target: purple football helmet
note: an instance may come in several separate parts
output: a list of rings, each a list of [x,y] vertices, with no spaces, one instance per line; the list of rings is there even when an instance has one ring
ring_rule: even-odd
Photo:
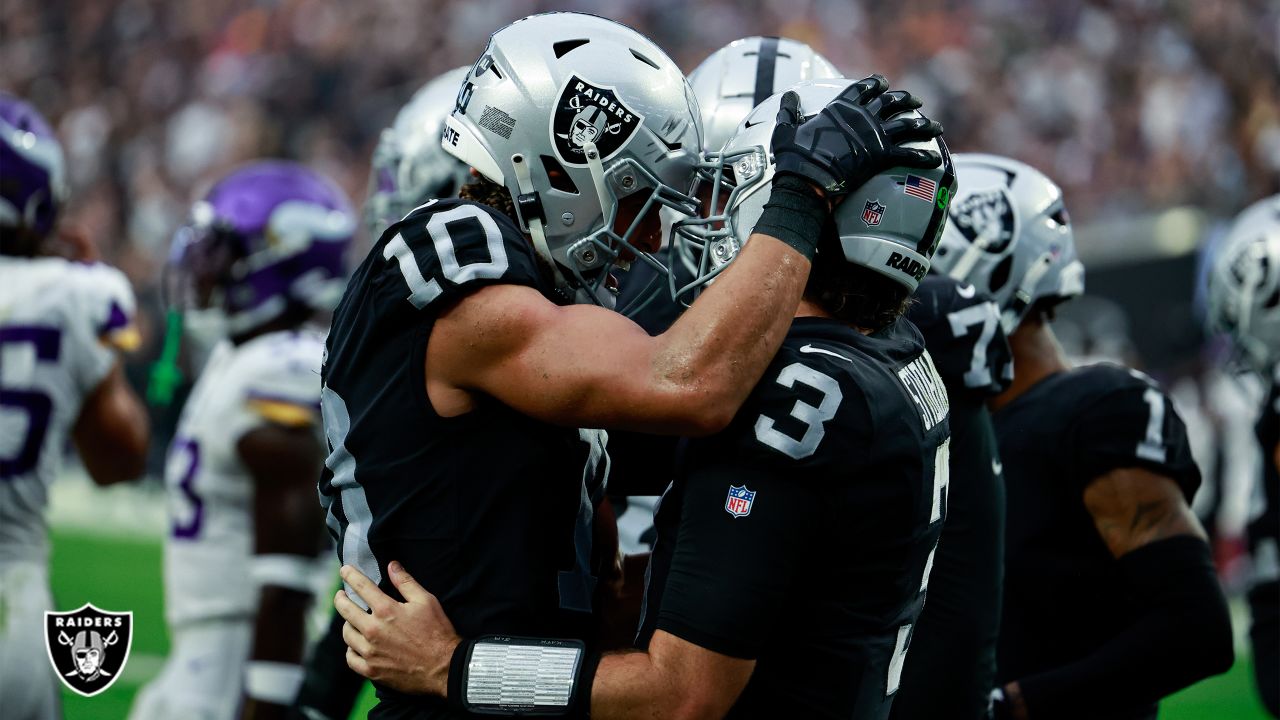
[[[237,169],[216,183],[203,199],[193,205],[190,221],[175,235],[169,261],[168,299],[189,313],[207,310],[223,317],[227,334],[238,336],[279,318],[291,309],[330,310],[336,304],[346,284],[346,257],[356,226],[356,217],[344,192],[332,181],[294,162],[262,161]]]
[[[59,207],[66,196],[65,163],[62,149],[47,121],[28,103],[8,93],[0,92],[0,226],[25,229],[40,238],[48,235],[54,225]]]

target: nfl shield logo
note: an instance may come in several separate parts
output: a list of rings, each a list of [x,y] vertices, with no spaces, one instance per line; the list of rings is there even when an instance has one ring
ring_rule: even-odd
[[[725,508],[728,513],[735,518],[749,515],[751,511],[756,492],[748,490],[745,486],[730,486],[726,500]]]
[[[132,612],[106,612],[87,603],[77,610],[69,612],[45,612],[45,638],[48,657],[60,679],[71,691],[89,698],[104,691],[117,680],[128,659],[132,635]]]
[[[863,222],[868,226],[875,226],[880,224],[886,207],[877,200],[869,200],[865,203],[862,215]]]

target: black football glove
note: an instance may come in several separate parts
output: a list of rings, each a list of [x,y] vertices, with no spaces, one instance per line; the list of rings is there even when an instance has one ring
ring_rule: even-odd
[[[926,118],[896,118],[899,114],[920,107],[920,102],[904,91],[887,92],[889,83],[883,76],[873,75],[850,86],[817,114],[805,120],[800,108],[798,95],[790,90],[783,95],[771,144],[777,174],[796,175],[822,188],[831,200],[851,192],[882,171],[899,166],[928,169],[940,166],[941,160],[937,152],[900,147],[905,143],[929,140],[942,134],[942,125]]]

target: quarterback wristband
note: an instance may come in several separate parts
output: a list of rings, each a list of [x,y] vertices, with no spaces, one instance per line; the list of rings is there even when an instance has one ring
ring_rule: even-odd
[[[794,175],[783,174],[774,176],[769,200],[766,204],[753,232],[777,238],[799,252],[811,261],[816,253],[823,226],[831,214],[826,199],[822,198],[810,183]]]
[[[583,641],[490,635],[462,641],[452,656],[448,681],[448,695],[450,706],[468,713],[508,716],[535,716],[573,718],[589,718],[591,687],[600,656],[588,654]]]

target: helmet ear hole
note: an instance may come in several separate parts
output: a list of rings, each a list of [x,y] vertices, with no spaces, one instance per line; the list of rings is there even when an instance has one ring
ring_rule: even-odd
[[[1278,289],[1268,297],[1266,301],[1261,306],[1266,309],[1273,309],[1280,305],[1280,288],[1276,288]]]
[[[1007,284],[1010,274],[1014,255],[1010,254],[1003,259],[993,270],[990,277],[990,292],[997,292]]]
[[[570,194],[579,194],[579,189],[563,166],[553,157],[546,155],[540,155],[540,159],[549,184],[553,189]]]

